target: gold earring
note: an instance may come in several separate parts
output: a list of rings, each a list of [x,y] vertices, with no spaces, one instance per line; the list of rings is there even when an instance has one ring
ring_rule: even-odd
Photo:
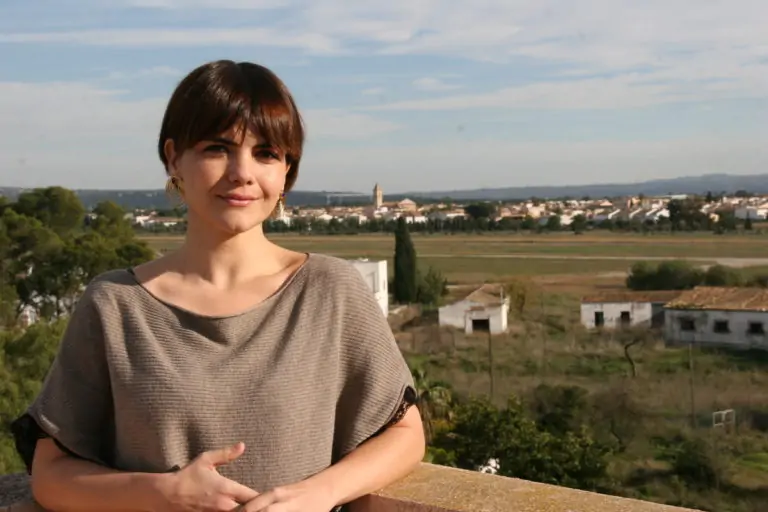
[[[183,203],[183,191],[180,178],[175,176],[171,176],[166,180],[165,190],[166,194],[171,202],[178,205]]]
[[[273,211],[273,218],[281,218],[284,216],[285,202],[285,193],[281,191],[280,195],[277,202],[275,209]]]

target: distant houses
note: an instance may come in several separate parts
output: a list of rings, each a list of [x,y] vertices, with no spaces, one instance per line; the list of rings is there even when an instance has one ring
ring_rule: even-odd
[[[768,289],[752,287],[714,287],[700,286],[690,290],[678,291],[622,292],[584,297],[581,304],[581,324],[590,329],[610,329],[640,326],[661,329],[666,346],[689,345],[749,349],[768,349]]]
[[[664,322],[664,305],[679,295],[681,291],[621,291],[587,296],[582,299],[581,308],[581,324],[590,329],[597,328],[614,328],[636,326],[661,327]]]
[[[683,293],[666,305],[666,319],[663,337],[668,345],[694,344],[701,346],[716,346],[749,349],[755,348],[768,349],[768,338],[765,333],[768,326],[768,289],[740,287],[697,287]]]

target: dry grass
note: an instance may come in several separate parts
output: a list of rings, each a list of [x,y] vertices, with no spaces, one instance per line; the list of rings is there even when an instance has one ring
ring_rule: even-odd
[[[655,257],[676,258],[696,257],[705,258],[762,258],[768,248],[768,236],[756,235],[715,235],[707,233],[638,235],[602,232],[576,236],[570,233],[545,234],[539,235],[507,233],[501,234],[412,235],[418,252],[424,256],[439,255],[519,255],[523,257],[535,254],[556,257],[579,256],[601,258],[615,257],[630,258]],[[394,248],[394,237],[386,234],[368,234],[331,236],[319,235],[271,234],[270,238],[282,245],[297,250],[356,256],[384,257],[391,254]],[[171,248],[178,245],[181,237],[171,236],[147,236],[146,240],[159,249]]]
[[[511,393],[525,398],[537,385],[577,385],[595,394],[620,389],[627,390],[642,411],[642,420],[638,422],[638,433],[626,452],[611,458],[611,475],[626,484],[619,490],[631,493],[640,492],[643,499],[674,502],[682,491],[670,480],[668,464],[658,461],[655,437],[668,438],[673,433],[688,432],[691,415],[691,390],[687,348],[665,348],[660,339],[650,338],[644,343],[631,349],[638,371],[634,379],[617,335],[588,333],[578,323],[578,300],[575,296],[549,293],[540,288],[532,290],[529,304],[522,316],[512,316],[509,334],[493,337],[494,402],[501,405]],[[695,496],[697,502],[725,511],[758,511],[750,504],[768,492],[768,434],[751,428],[751,413],[768,412],[768,354],[705,350],[693,350],[694,371],[693,376],[694,406],[699,435],[713,435],[712,412],[735,408],[739,425],[737,432],[725,436],[716,458],[728,466],[727,485],[733,486],[730,493]],[[490,392],[490,367],[487,335],[469,336],[453,329],[439,328],[425,319],[421,325],[413,325],[398,333],[397,338],[411,365],[423,365],[432,379],[447,382],[462,396],[488,396]],[[631,479],[644,472],[654,476],[647,483],[630,484]],[[741,495],[737,504],[732,497]]]
[[[587,293],[606,286],[611,288],[622,282],[626,271],[633,262],[647,258],[703,258],[702,264],[712,263],[705,258],[761,258],[768,254],[768,236],[752,235],[717,236],[710,234],[656,234],[652,235],[614,234],[607,232],[575,236],[569,233],[535,235],[527,234],[497,234],[413,235],[413,239],[422,264],[433,265],[441,270],[452,283],[470,283],[503,281],[522,276],[551,276],[540,283],[565,292]],[[370,258],[391,260],[394,249],[394,237],[386,234],[371,234],[328,236],[323,235],[315,236],[288,234],[270,234],[271,239],[292,250],[322,253],[348,258]],[[146,240],[155,248],[162,251],[173,249],[181,243],[181,236],[146,236]]]

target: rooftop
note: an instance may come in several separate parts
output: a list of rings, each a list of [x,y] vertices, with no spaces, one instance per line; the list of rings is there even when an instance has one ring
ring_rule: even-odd
[[[667,303],[674,300],[681,294],[681,290],[662,290],[660,291],[614,291],[586,296],[582,298],[582,303]]]
[[[464,300],[478,303],[487,306],[498,306],[502,304],[504,295],[504,290],[502,285],[496,284],[484,284],[466,296]]]
[[[379,492],[361,499],[350,506],[351,512],[582,512],[696,512],[691,510],[587,492],[515,479],[427,464],[422,464],[419,468],[403,480]],[[0,512],[34,512],[41,509],[23,507],[1,508],[7,507],[28,495],[25,475],[0,476]]]
[[[677,309],[715,310],[738,311],[768,311],[768,289],[745,287],[708,287],[702,286],[683,292],[674,300],[667,304],[666,308]]]

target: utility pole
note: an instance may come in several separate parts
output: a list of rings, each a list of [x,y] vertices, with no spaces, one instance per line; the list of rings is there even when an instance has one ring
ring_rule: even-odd
[[[694,381],[694,374],[693,351],[693,343],[689,342],[688,346],[689,380],[690,403],[691,425],[691,429],[696,429],[697,425],[696,418],[695,402]]]
[[[489,369],[490,391],[490,401],[493,402],[494,396],[495,387],[494,378],[494,364],[493,357],[492,340],[492,336],[489,325],[488,338],[488,347]]]

